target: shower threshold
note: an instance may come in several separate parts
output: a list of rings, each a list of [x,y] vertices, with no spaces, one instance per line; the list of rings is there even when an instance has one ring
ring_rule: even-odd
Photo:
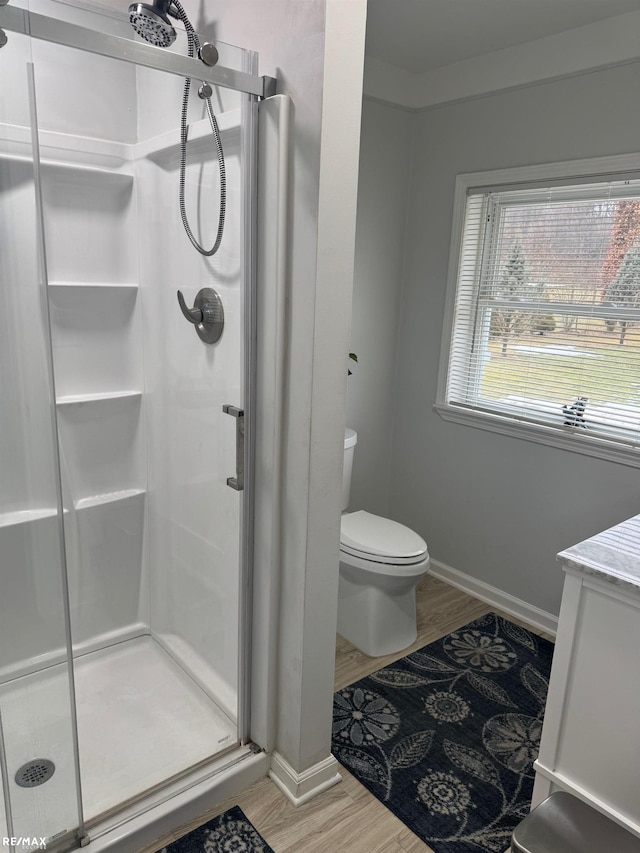
[[[184,776],[188,770],[198,769],[237,747],[236,727],[149,634],[145,635],[79,657],[74,664],[83,809],[85,821],[90,827]],[[0,690],[3,724],[13,735],[6,745],[14,836],[33,836],[36,827],[39,835],[55,836],[77,824],[77,807],[66,665],[60,664],[1,685]],[[53,762],[55,771],[45,783],[29,788],[20,787],[13,781],[17,769],[36,758]],[[0,811],[0,837],[8,834]]]

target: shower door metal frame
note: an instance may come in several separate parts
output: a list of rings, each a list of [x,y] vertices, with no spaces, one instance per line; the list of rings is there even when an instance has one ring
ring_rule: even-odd
[[[238,679],[237,734],[239,746],[250,744],[251,631],[253,604],[253,565],[256,368],[255,364],[256,338],[256,289],[258,114],[258,101],[275,94],[276,78],[257,75],[257,54],[248,50],[244,60],[245,70],[239,71],[217,66],[209,67],[200,61],[129,39],[102,33],[9,5],[0,5],[0,36],[4,30],[87,52],[184,77],[190,77],[245,94],[241,107],[241,134],[243,158],[242,182],[243,214],[242,220],[244,281],[243,294],[243,346],[239,355],[242,360],[243,404],[246,413],[244,457],[245,485],[240,511],[238,642]],[[88,843],[85,827],[83,809],[80,808],[79,844]],[[78,799],[81,804],[81,778],[78,772]],[[70,633],[70,615],[66,613],[67,629]],[[75,762],[79,771],[79,760],[76,753]]]
[[[276,90],[276,78],[230,69],[223,66],[209,66],[200,60],[179,55],[165,49],[126,38],[96,31],[51,17],[8,5],[0,6],[0,29],[29,36],[33,38],[81,50],[182,76],[195,78],[207,83],[262,98],[273,96]]]
[[[241,105],[241,150],[245,156],[242,170],[243,220],[243,265],[245,276],[243,295],[244,326],[243,330],[244,362],[242,366],[244,421],[244,474],[243,497],[241,504],[241,537],[238,630],[238,681],[237,730],[240,744],[250,743],[250,729],[253,604],[253,590],[255,495],[256,398],[257,274],[257,217],[258,117],[259,96],[247,94]],[[258,53],[252,52],[244,57],[252,75],[257,73]],[[272,80],[274,91],[276,81],[272,78],[262,78]]]

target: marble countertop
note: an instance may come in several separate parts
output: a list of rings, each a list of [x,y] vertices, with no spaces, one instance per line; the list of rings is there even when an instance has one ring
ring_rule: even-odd
[[[557,555],[558,559],[564,566],[592,575],[604,578],[613,583],[640,588],[640,514],[621,523],[561,552]]]

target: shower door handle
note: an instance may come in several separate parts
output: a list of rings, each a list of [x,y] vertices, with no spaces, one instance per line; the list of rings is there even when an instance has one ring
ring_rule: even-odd
[[[244,437],[245,433],[244,424],[244,410],[238,408],[226,403],[223,407],[223,412],[232,416],[236,419],[236,476],[227,478],[227,485],[237,491],[244,490]]]

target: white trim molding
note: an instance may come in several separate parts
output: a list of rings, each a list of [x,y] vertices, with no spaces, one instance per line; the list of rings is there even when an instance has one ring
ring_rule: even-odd
[[[539,608],[527,602],[449,566],[437,560],[432,559],[429,573],[434,577],[456,588],[521,620],[531,626],[541,630],[555,637],[558,626],[558,617]]]
[[[402,107],[415,112],[419,109],[421,75],[388,63],[370,56],[365,56],[363,91],[365,97]]]
[[[627,13],[521,44],[495,51],[420,73],[415,73],[371,57],[366,57],[365,67],[364,92],[366,96],[400,105],[417,111],[445,104],[552,81],[640,60],[640,10]]]
[[[584,437],[576,428],[566,427],[566,433],[549,426],[528,423],[494,415],[489,416],[459,407],[437,404],[433,406],[443,420],[504,435],[523,440],[534,442],[632,467],[640,467],[640,448],[635,445],[627,445],[592,436]]]
[[[269,776],[295,807],[299,806],[341,781],[342,777],[338,771],[339,765],[335,757],[331,755],[301,773],[297,773],[291,766],[278,752],[274,752],[271,757],[272,761]]]

